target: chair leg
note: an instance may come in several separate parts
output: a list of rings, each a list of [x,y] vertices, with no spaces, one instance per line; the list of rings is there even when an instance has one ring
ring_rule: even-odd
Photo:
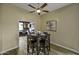
[[[37,51],[37,55],[39,55],[39,48],[37,44],[36,49]]]
[[[27,41],[27,56],[29,53],[29,43]]]
[[[45,42],[43,45],[44,53],[45,55],[46,53],[45,46]]]

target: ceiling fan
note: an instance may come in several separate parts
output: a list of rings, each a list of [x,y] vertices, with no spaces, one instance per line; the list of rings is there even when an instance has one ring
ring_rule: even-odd
[[[42,9],[47,6],[47,3],[45,3],[41,6],[40,7],[38,2],[38,7],[37,8],[30,4],[28,4],[28,6],[36,10],[30,11],[30,13],[34,13],[35,11],[39,16],[41,12],[45,12],[48,13],[50,11],[44,10]]]

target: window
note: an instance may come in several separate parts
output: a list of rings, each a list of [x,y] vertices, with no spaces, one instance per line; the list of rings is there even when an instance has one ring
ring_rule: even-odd
[[[23,23],[21,22],[19,22],[19,31],[22,31],[23,29]]]

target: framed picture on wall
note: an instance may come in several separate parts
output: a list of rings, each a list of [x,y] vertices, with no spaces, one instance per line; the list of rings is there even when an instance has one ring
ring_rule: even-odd
[[[57,21],[55,20],[50,20],[52,21],[47,21],[47,29],[48,31],[52,31],[56,32],[57,30]]]

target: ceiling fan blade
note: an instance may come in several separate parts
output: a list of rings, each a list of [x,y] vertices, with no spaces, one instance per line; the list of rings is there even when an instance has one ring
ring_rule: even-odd
[[[50,11],[44,10],[41,11],[45,12],[49,12]]]
[[[30,4],[28,6],[32,7],[32,8],[36,9],[36,7],[35,7]]]
[[[44,8],[47,4],[48,3],[44,3],[40,8]]]
[[[34,11],[30,11],[30,13],[36,12]]]

